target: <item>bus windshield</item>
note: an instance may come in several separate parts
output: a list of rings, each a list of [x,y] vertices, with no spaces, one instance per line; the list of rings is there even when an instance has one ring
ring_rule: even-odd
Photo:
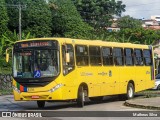
[[[58,50],[48,49],[42,49],[38,48],[40,49],[21,49],[17,51],[14,52],[13,57],[13,77],[18,78],[35,78],[50,77],[57,76],[59,72],[59,52]]]

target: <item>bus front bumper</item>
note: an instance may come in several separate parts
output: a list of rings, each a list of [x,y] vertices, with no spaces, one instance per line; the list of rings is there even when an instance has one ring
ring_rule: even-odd
[[[57,86],[47,91],[43,91],[29,92],[19,92],[21,91],[15,88],[13,88],[13,92],[15,101],[31,101],[44,100],[48,100],[46,101],[53,100],[60,100],[64,99],[62,97],[61,91],[62,92],[60,87],[62,86],[57,87]]]

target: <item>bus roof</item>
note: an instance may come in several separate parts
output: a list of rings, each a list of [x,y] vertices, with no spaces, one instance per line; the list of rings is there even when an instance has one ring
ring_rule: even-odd
[[[137,48],[147,48],[150,46],[148,45],[136,44],[128,43],[112,42],[105,41],[99,40],[86,40],[82,39],[66,38],[51,37],[49,38],[37,38],[22,40],[16,42],[16,43],[19,42],[24,42],[36,40],[58,40],[59,42],[59,43],[63,44],[68,43],[72,44],[85,45],[92,45],[105,46],[120,47],[124,47],[128,48],[126,47]]]

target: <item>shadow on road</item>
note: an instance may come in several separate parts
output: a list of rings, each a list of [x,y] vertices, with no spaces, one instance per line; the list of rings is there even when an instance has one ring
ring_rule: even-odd
[[[30,110],[59,110],[69,108],[78,108],[76,102],[46,102],[46,104],[45,108],[41,109],[37,107],[37,103],[34,101],[28,101],[26,102],[22,102],[17,104],[25,109]],[[117,96],[106,96],[108,97],[103,97],[105,98],[101,101],[95,101],[97,102],[93,101],[90,101],[88,98],[85,102],[85,106],[88,106],[98,104],[109,103],[117,101],[126,101],[122,99],[118,99],[120,98]],[[138,98],[141,96],[137,95],[135,96],[135,100],[138,96]]]

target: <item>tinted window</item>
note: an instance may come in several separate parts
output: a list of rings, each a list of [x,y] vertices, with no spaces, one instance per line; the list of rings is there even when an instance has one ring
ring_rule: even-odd
[[[143,65],[143,63],[142,50],[140,49],[136,49],[134,50],[135,60],[135,64],[138,65]]]
[[[123,65],[123,49],[121,48],[114,48],[113,51],[114,61],[115,65]]]
[[[89,48],[90,60],[90,64],[93,65],[102,65],[101,60],[101,56],[100,47],[94,46],[90,46]]]
[[[151,52],[150,50],[143,50],[144,64],[147,65],[152,65],[152,61]]]
[[[88,63],[88,47],[83,45],[78,45],[75,47],[76,51],[76,64],[79,66],[83,66],[88,65],[89,61]]]
[[[112,52],[112,48],[103,47],[102,50],[103,61],[103,65],[113,65],[113,59]]]
[[[134,64],[133,61],[133,50],[128,48],[126,48],[125,50],[124,48],[125,60],[125,64],[129,66],[129,65],[133,65]]]

